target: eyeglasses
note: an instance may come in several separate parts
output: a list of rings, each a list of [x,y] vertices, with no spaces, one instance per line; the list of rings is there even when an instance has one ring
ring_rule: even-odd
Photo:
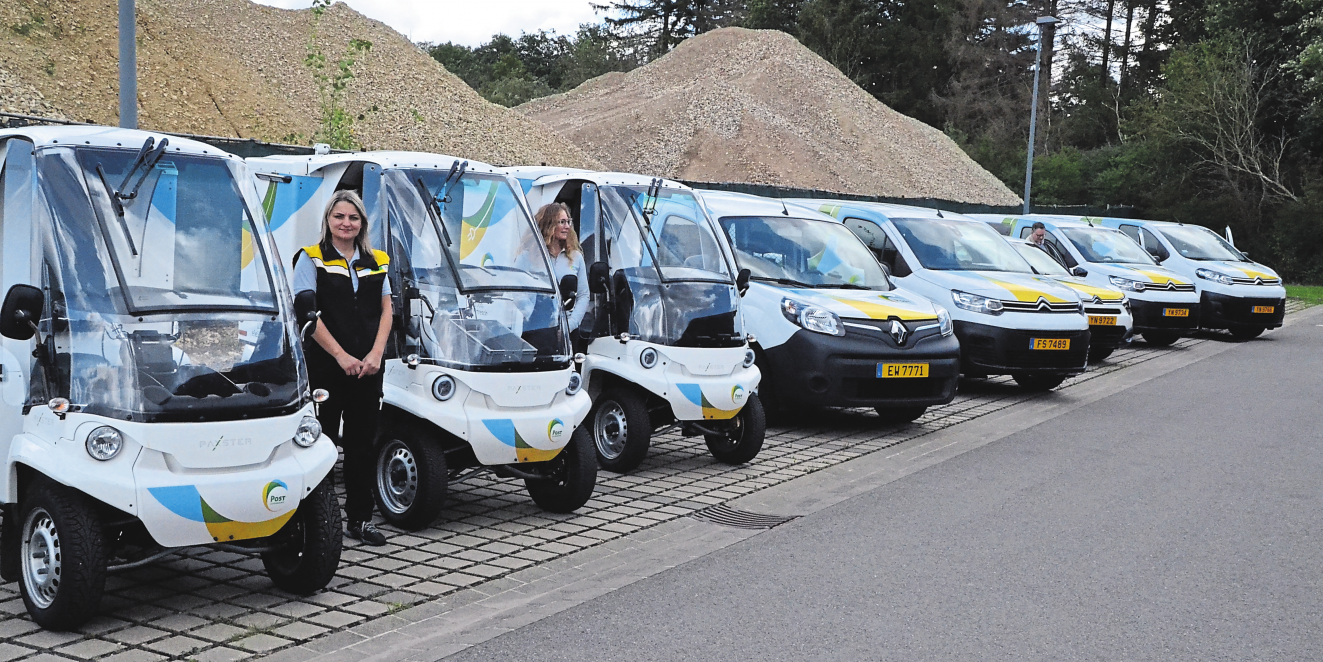
[[[569,219],[560,219],[555,223],[558,225],[568,225],[566,226],[572,225],[572,221]]]

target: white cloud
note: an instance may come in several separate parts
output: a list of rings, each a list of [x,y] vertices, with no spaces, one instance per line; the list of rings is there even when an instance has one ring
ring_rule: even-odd
[[[581,23],[597,22],[599,18],[591,7],[592,0],[343,0],[355,11],[386,24],[415,42],[453,42],[474,47],[486,42],[496,33],[518,36],[521,32],[534,32],[540,30],[554,30],[561,33],[573,33]],[[260,4],[289,9],[302,9],[311,6],[311,0],[254,0]]]

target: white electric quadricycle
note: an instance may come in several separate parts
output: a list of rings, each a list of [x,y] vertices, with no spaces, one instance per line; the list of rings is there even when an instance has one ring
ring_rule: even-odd
[[[0,459],[0,499],[4,512],[0,567],[5,580],[19,580],[24,603],[34,620],[48,629],[72,629],[96,613],[107,573],[138,567],[186,546],[207,545],[260,555],[272,581],[283,589],[306,594],[326,586],[338,566],[342,542],[339,508],[328,477],[338,454],[317,420],[294,317],[253,185],[242,160],[198,142],[137,131],[96,127],[35,127],[0,132],[3,252],[0,269],[6,294],[0,314]]]
[[[555,283],[547,251],[513,179],[486,164],[432,154],[404,152],[371,152],[335,155],[249,159],[249,163],[265,192],[264,203],[277,245],[290,258],[303,246],[317,244],[327,202],[338,189],[359,191],[366,207],[373,245],[389,253],[395,323],[384,366],[383,432],[379,440],[375,502],[384,520],[412,530],[430,525],[443,507],[449,484],[483,473],[523,480],[537,505],[552,512],[570,512],[584,505],[593,492],[597,470],[590,437],[579,427],[592,405],[575,368],[560,291],[575,292],[578,283]]]
[[[740,299],[748,284],[748,271],[736,273],[723,235],[717,231],[692,190],[676,182],[629,174],[531,168],[507,169],[519,179],[533,208],[556,201],[567,204],[583,247],[593,301],[579,331],[579,343],[587,354],[582,373],[595,402],[590,424],[600,466],[619,473],[634,469],[645,459],[653,434],[678,427],[684,436],[703,436],[712,455],[719,461],[736,464],[754,459],[764,443],[765,414],[756,392],[761,378],[740,311]]]

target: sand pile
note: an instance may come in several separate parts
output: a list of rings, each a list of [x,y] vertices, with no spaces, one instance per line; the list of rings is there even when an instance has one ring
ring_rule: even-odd
[[[318,127],[322,109],[311,69],[305,64],[313,25],[313,12],[276,9],[241,0],[138,0],[139,122],[142,128],[308,144]],[[371,41],[372,47],[354,68],[355,78],[349,83],[347,108],[354,117],[357,141],[368,149],[407,149],[445,153],[501,164],[549,164],[586,167],[599,166],[590,156],[522,115],[488,102],[397,32],[338,3],[325,12],[319,22],[317,42],[333,67],[353,38]],[[0,59],[18,86],[0,77],[0,105],[35,109],[19,89],[33,88],[53,108],[36,114],[59,113],[76,120],[107,124],[118,123],[117,4],[111,0],[11,0],[0,4]]]
[[[610,74],[587,82],[570,92],[529,102],[515,109],[551,127],[612,169],[699,181],[757,183],[822,189],[855,194],[906,197],[932,197],[964,202],[1005,205],[1019,204],[1019,198],[990,173],[979,166],[939,130],[889,109],[792,37],[781,32],[726,28],[689,39],[663,58],[626,74]]]

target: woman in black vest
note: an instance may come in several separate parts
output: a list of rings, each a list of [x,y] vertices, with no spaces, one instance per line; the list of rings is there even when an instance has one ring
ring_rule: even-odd
[[[381,366],[392,323],[391,291],[386,277],[389,259],[386,253],[373,250],[368,239],[368,226],[362,201],[353,191],[336,191],[325,211],[320,243],[302,248],[295,257],[293,292],[315,291],[321,316],[311,343],[304,343],[311,387],[326,389],[331,396],[319,407],[318,417],[324,431],[344,450],[343,472],[346,494],[347,535],[370,545],[385,545],[385,537],[372,523],[376,439],[383,382]]]

